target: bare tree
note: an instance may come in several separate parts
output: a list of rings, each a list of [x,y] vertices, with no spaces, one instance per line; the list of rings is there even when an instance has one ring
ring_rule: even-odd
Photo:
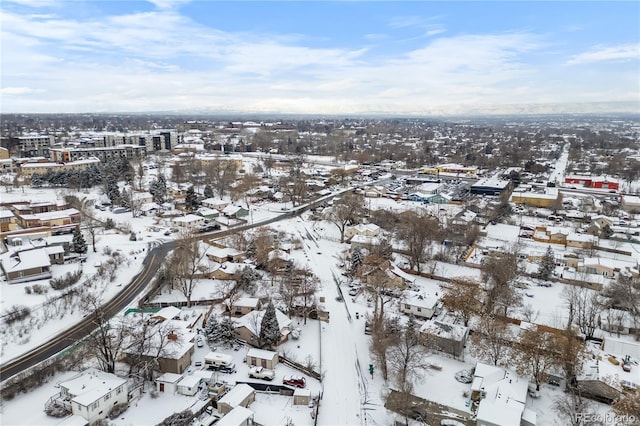
[[[556,413],[560,415],[565,424],[573,426],[593,426],[603,424],[599,422],[590,400],[583,398],[577,390],[571,390],[555,398],[553,402],[553,408]]]
[[[364,287],[365,291],[373,297],[374,301],[374,314],[373,319],[376,325],[380,325],[384,318],[385,314],[385,306],[394,300],[393,292],[399,289],[388,276],[384,267],[380,268],[379,265],[383,265],[389,261],[371,255],[366,257],[362,268],[374,268],[371,273],[367,275]]]
[[[232,197],[237,200],[242,198],[248,209],[249,207],[249,195],[252,189],[255,189],[258,184],[259,184],[260,180],[256,175],[249,173],[245,173],[232,189]]]
[[[421,378],[428,365],[425,358],[428,353],[427,349],[420,343],[419,332],[419,326],[413,317],[410,317],[409,321],[400,331],[396,344],[389,349],[388,360],[389,366],[397,386],[401,388],[406,384],[413,383]]]
[[[577,389],[577,376],[582,371],[582,367],[586,352],[584,343],[572,329],[566,329],[562,332],[554,335],[554,347],[556,362],[563,370],[566,378],[566,386],[567,390]]]
[[[548,373],[552,366],[556,364],[555,350],[556,351],[554,335],[536,326],[525,330],[520,335],[517,345],[517,350],[513,351],[512,359],[519,374],[531,377],[536,385],[536,389],[539,390],[541,384],[547,377]]]
[[[592,338],[597,327],[598,317],[602,309],[601,301],[598,292],[585,288],[580,288],[575,291],[574,295],[573,306],[575,306],[575,323],[588,340]]]
[[[337,226],[341,236],[341,243],[344,243],[344,236],[346,228],[349,224],[358,224],[364,213],[364,196],[350,192],[347,193],[343,194],[340,199],[335,201],[333,206],[324,214],[325,219]]]
[[[462,319],[467,327],[472,316],[481,312],[482,302],[482,297],[483,293],[479,283],[472,279],[464,278],[452,278],[442,298],[442,302],[447,309],[457,313]]]
[[[604,298],[603,302],[604,308],[615,308],[627,312],[633,323],[633,329],[640,329],[640,279],[620,274],[615,282],[611,283],[604,288],[603,293]]]
[[[471,336],[471,353],[477,358],[494,365],[498,365],[507,358],[513,336],[509,328],[507,323],[493,316],[482,316]]]
[[[420,272],[422,263],[425,259],[427,248],[431,241],[439,238],[441,231],[438,219],[425,213],[417,213],[413,211],[406,211],[401,214],[397,229],[397,237],[404,243],[408,256],[411,269],[416,269]]]
[[[111,373],[115,373],[115,366],[121,355],[129,328],[125,321],[109,321],[106,313],[102,306],[102,301],[96,296],[92,294],[86,293],[81,301],[81,307],[85,315],[90,317],[95,330],[87,336],[87,347],[96,358],[102,370]]]
[[[613,402],[612,406],[615,413],[620,416],[626,417],[626,419],[635,419],[637,422],[640,417],[640,389],[636,388],[635,390],[620,394],[620,397]],[[628,424],[632,424],[631,420]]]
[[[300,176],[286,175],[288,176],[281,177],[278,182],[280,190],[292,203],[293,208],[301,204],[307,195],[308,189],[304,176]]]
[[[189,232],[185,232],[176,243],[176,247],[170,259],[169,263],[171,266],[171,275],[179,290],[185,297],[187,301],[187,306],[191,307],[191,298],[198,281],[197,275],[205,271],[206,267],[202,263],[205,253],[201,250],[199,241]]]
[[[519,275],[520,271],[518,259],[519,254],[516,246],[499,253],[494,253],[488,256],[482,272],[482,277],[486,284],[485,311],[491,315],[497,311],[502,315],[507,316],[508,310],[521,305],[521,296],[517,293],[512,285]]]
[[[222,199],[226,193],[227,189],[231,187],[231,184],[235,181],[237,172],[237,166],[235,162],[222,159],[214,159],[216,160],[207,161],[206,165],[203,170],[206,177],[220,198]]]
[[[397,343],[399,328],[400,330],[397,319],[382,318],[384,319],[378,323],[374,322],[373,325],[370,346],[370,352],[373,358],[380,369],[384,380],[388,380],[389,367],[388,364],[389,349]]]

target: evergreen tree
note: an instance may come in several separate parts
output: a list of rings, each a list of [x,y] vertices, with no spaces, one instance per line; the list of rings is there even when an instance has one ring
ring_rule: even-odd
[[[205,185],[203,192],[204,197],[207,198],[212,198],[214,197],[214,193],[212,188],[211,185],[207,184],[208,185]]]
[[[155,180],[150,183],[149,187],[149,191],[153,196],[153,201],[157,203],[163,203],[165,199],[167,190],[165,177],[161,173]]]
[[[119,176],[123,179],[130,185],[133,181],[135,173],[134,169],[130,162],[126,157],[122,157],[117,165]]]
[[[555,255],[554,251],[550,245],[549,245],[547,249],[538,266],[538,276],[544,280],[548,280],[555,268]]]
[[[259,336],[259,341],[263,347],[270,349],[274,348],[280,342],[281,336],[280,330],[276,314],[275,308],[272,302],[270,301],[262,318]]]
[[[198,206],[199,205],[197,193],[196,195],[193,185],[187,189],[185,197],[185,206],[188,211],[194,211]]]
[[[121,195],[117,182],[114,180],[108,180],[107,183],[106,194],[112,204],[112,205],[116,205],[120,204],[121,200]]]
[[[220,336],[219,337],[220,324],[216,316],[211,314],[208,319],[204,330],[206,337],[207,341],[210,346],[214,346],[217,341],[218,343]]]
[[[88,248],[79,226],[74,229],[72,243],[72,251],[76,253],[81,254],[86,253]]]
[[[218,344],[227,347],[232,347],[235,343],[238,336],[235,324],[230,318],[225,318],[219,322],[217,316],[211,315],[208,320],[205,327],[205,333],[208,344],[213,347]]]
[[[358,268],[362,265],[363,261],[362,256],[362,252],[360,248],[356,248],[352,251],[351,260],[351,265],[350,272],[352,276],[355,276]]]

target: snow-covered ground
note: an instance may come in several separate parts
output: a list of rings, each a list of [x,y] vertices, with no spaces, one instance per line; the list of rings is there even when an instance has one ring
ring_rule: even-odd
[[[367,369],[372,360],[369,351],[370,337],[364,334],[365,316],[373,310],[364,295],[347,296],[348,287],[342,283],[343,300],[338,300],[339,290],[336,281],[342,279],[340,266],[342,254],[350,245],[339,243],[340,235],[335,225],[322,221],[311,221],[306,213],[300,216],[274,223],[269,227],[290,234],[302,241],[302,248],[291,252],[291,257],[300,265],[309,267],[320,279],[319,295],[330,315],[329,323],[309,320],[306,325],[294,317],[294,327],[301,329],[300,339],[287,341],[279,349],[286,356],[302,364],[313,363],[323,376],[322,384],[307,377],[307,384],[313,395],[321,395],[318,425],[391,424],[398,416],[384,408],[384,399],[391,385],[384,381],[377,367],[372,378]],[[129,235],[112,232],[100,234],[96,254],[89,250],[87,262],[83,266],[83,279],[95,274],[97,265],[109,257],[104,250],[106,246],[120,250],[127,258],[115,281],[105,284],[104,298],[112,296],[139,271],[141,262],[150,246],[174,237],[164,235],[164,230],[152,233],[153,218],[133,218],[130,213],[118,214],[98,212],[105,220],[108,216],[123,224],[128,223],[137,235],[137,241],[129,241]],[[415,386],[416,395],[467,413],[467,398],[462,394],[471,387],[454,380],[455,372],[473,367],[476,360],[466,351],[463,362],[437,354],[430,355],[430,361],[442,366],[442,370],[429,370]],[[3,403],[0,414],[2,424],[13,425],[29,424],[56,425],[60,420],[47,417],[40,409],[57,390],[54,385],[76,374],[71,372],[57,375],[42,387]],[[147,392],[113,423],[121,425],[156,424],[172,413],[201,404],[197,398],[163,394],[155,398]],[[312,424],[309,407],[292,406],[291,398],[261,393],[250,407],[256,414],[255,420],[263,424],[283,424],[290,420],[295,424]],[[556,327],[566,324],[566,314],[561,295],[564,284],[553,283],[551,287],[539,287],[534,284],[524,291],[523,301],[532,309],[540,323]],[[43,322],[30,330],[28,337],[2,339],[2,362],[26,352],[80,318],[80,312],[74,309],[55,321]],[[526,405],[537,413],[539,425],[559,425],[566,424],[552,408],[554,398],[562,395],[562,389],[543,385],[540,399],[530,399]],[[26,295],[24,287],[35,282],[11,285],[1,281],[2,291],[0,302],[2,311],[15,303],[28,304],[36,313],[45,296]],[[479,245],[485,247],[498,247],[515,243],[528,247],[533,242],[519,239],[515,230],[519,226],[498,225],[486,227],[487,235]],[[469,277],[480,280],[481,269],[437,261],[433,269],[435,275],[447,277]],[[274,217],[291,207],[290,203],[264,203],[252,206],[248,220],[254,222]],[[221,348],[214,349],[234,356],[238,373],[218,377],[231,383],[248,380],[248,367],[243,361],[247,348],[241,347],[237,350]],[[417,203],[380,198],[368,200],[371,209],[382,208],[395,212],[411,209],[428,209]],[[60,198],[60,191],[26,189],[25,193],[13,192],[11,198],[36,200]],[[202,280],[196,288],[193,300],[217,297],[215,280]],[[440,292],[443,283],[415,276],[415,284],[425,292]],[[463,206],[450,205],[427,207],[442,219],[454,216]],[[281,364],[276,367],[275,383],[281,383],[283,376],[299,373]],[[212,348],[206,346],[195,350],[192,369]],[[163,292],[155,301],[172,301],[182,299],[181,294]],[[54,276],[59,276],[79,266],[72,264],[54,267]],[[390,315],[397,314],[397,301],[388,306]],[[594,402],[593,406],[604,412],[610,408]],[[632,244],[633,259],[638,259],[638,252]],[[198,313],[205,312],[206,307],[195,307]],[[478,255],[473,261],[479,263],[482,256]]]

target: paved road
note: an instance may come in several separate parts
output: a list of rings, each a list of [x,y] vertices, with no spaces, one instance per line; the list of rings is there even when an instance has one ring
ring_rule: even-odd
[[[0,381],[3,381],[33,366],[46,360],[71,346],[92,332],[95,326],[89,315],[76,324],[49,340],[33,351],[0,366]],[[150,251],[143,262],[144,269],[132,279],[130,284],[125,287],[113,298],[104,304],[104,309],[107,318],[111,318],[131,303],[135,298],[149,283],[162,263],[168,252],[174,248],[174,242],[169,242],[156,247]]]

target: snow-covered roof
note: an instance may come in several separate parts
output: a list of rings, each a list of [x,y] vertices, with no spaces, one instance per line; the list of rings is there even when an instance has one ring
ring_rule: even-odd
[[[152,316],[155,318],[161,318],[165,320],[170,320],[175,318],[179,316],[181,311],[181,309],[177,307],[172,306],[168,306],[161,309]]]
[[[262,359],[272,359],[279,354],[276,352],[265,350],[254,348],[250,348],[252,349],[249,349],[246,356],[248,357],[252,357]]]
[[[259,304],[260,300],[259,298],[255,298],[245,297],[246,298],[241,298],[234,302],[234,306],[242,307],[257,308]]]
[[[187,214],[187,215],[180,217],[174,218],[171,220],[175,223],[193,223],[202,221],[205,219],[201,216],[192,214]]]
[[[209,246],[206,250],[206,255],[221,258],[225,258],[229,256],[235,256],[240,255],[244,253],[234,248],[226,247],[221,247]]]
[[[45,212],[33,214],[26,214],[20,216],[25,220],[52,220],[70,217],[70,216],[75,215],[79,215],[79,211],[73,208],[57,211]]]
[[[429,294],[422,294],[418,295],[412,294],[401,302],[401,303],[417,307],[429,309],[434,309],[438,303],[441,297],[435,295]]]
[[[479,390],[483,391],[487,395],[480,401],[477,414],[477,421],[482,423],[506,425],[515,425],[520,424],[523,413],[527,395],[528,385],[528,380],[520,377],[512,371],[481,363],[477,363],[474,376],[474,385],[479,386]],[[483,380],[475,380],[480,378]]]
[[[243,326],[250,330],[254,327],[254,324],[261,324],[262,318],[265,312],[263,309],[259,311],[252,311],[235,320],[237,327],[241,327]],[[283,313],[280,310],[276,309],[276,318],[278,322],[280,330],[291,325],[292,321]]]
[[[156,382],[171,383],[177,383],[181,380],[183,376],[179,374],[167,372],[163,374],[156,379]]]
[[[246,424],[246,421],[252,417],[254,413],[247,408],[240,406],[236,406],[228,413],[217,422],[217,426],[240,426]]]
[[[234,408],[239,406],[248,396],[254,392],[253,388],[246,384],[242,383],[238,384],[226,394],[218,401],[218,405],[219,404],[225,403]]]
[[[60,387],[66,389],[69,394],[73,396],[72,401],[80,404],[86,406],[96,401],[115,389],[126,383],[127,381],[118,377],[113,374],[101,371],[94,368],[91,368],[84,371],[80,376],[65,382],[60,383]]]
[[[459,324],[446,323],[438,320],[429,320],[424,323],[420,329],[420,333],[424,333],[440,337],[457,341],[463,340],[469,328]]]
[[[44,248],[37,249],[18,252],[18,259],[13,258],[5,255],[1,260],[2,261],[4,270],[8,272],[16,272],[36,268],[46,267],[51,265],[49,256],[47,252]]]
[[[200,376],[190,375],[186,375],[178,384],[179,387],[183,387],[192,388],[198,386],[201,382],[203,378]]]

